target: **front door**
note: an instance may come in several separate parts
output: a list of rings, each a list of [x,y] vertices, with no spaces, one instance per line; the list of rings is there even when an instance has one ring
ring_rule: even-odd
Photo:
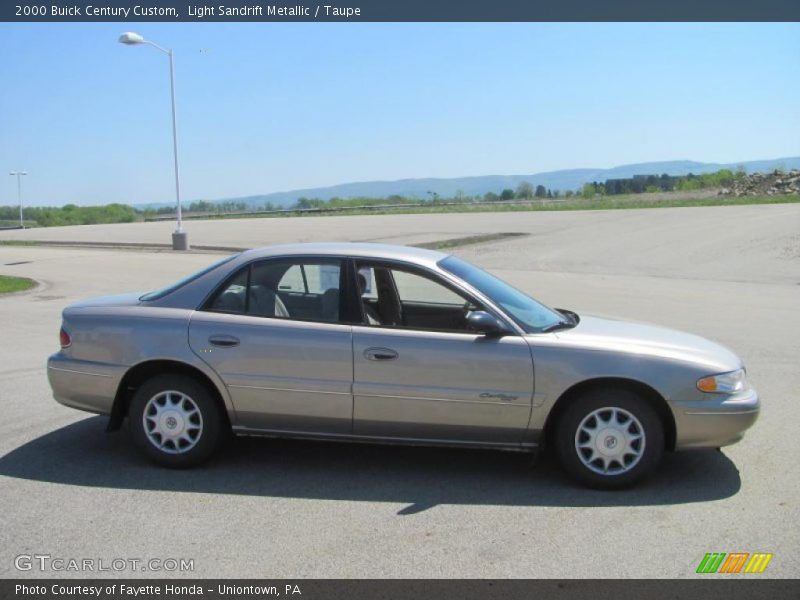
[[[530,415],[534,381],[531,351],[521,336],[510,335],[499,338],[490,338],[467,331],[465,316],[468,309],[484,308],[433,275],[397,265],[383,265],[361,261],[357,264],[359,285],[365,315],[365,325],[353,326],[354,394],[354,435],[455,442],[518,443],[523,441]]]
[[[262,261],[246,266],[229,280],[213,295],[206,308],[195,313],[188,328],[191,349],[217,372],[228,388],[235,409],[238,426],[265,431],[282,431],[336,434],[350,434],[352,429],[352,334],[350,325],[339,322],[342,261],[327,258],[283,259]]]

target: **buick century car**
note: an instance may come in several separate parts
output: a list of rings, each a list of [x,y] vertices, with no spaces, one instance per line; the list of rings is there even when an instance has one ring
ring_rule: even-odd
[[[663,328],[549,308],[494,276],[454,256],[416,248],[344,243],[273,246],[233,255],[159,291],[89,299],[66,307],[60,334],[61,350],[48,359],[48,377],[58,403],[109,416],[109,431],[128,421],[134,442],[154,462],[169,467],[189,467],[207,460],[228,433],[386,443],[462,446],[529,451],[551,446],[568,474],[584,484],[600,488],[627,487],[652,472],[665,451],[733,444],[755,421],[759,411],[758,394],[748,385],[742,361],[728,349],[699,337]]]

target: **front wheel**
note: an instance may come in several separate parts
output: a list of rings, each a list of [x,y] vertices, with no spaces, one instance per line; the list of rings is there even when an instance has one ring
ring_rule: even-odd
[[[555,445],[562,466],[573,478],[587,486],[599,489],[616,489],[630,486],[652,473],[663,455],[664,445],[664,431],[659,416],[646,400],[634,392],[626,389],[606,389],[587,392],[571,403],[557,423]]]
[[[194,379],[183,375],[164,374],[151,378],[137,389],[130,405],[129,416],[134,441],[147,457],[159,465],[175,468],[191,467],[203,462],[211,456],[220,441],[223,418],[220,408],[206,388]]]

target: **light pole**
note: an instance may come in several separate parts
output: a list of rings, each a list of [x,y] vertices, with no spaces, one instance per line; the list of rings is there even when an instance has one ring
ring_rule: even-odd
[[[17,180],[18,195],[19,211],[19,220],[20,228],[24,230],[23,213],[23,209],[21,189],[21,177],[27,175],[27,171],[13,171],[9,173],[12,176],[16,176]]]
[[[131,32],[125,32],[119,38],[118,42],[129,45],[147,44],[166,54],[169,58],[171,103],[175,184],[177,207],[177,226],[175,231],[172,235],[173,250],[185,250],[189,248],[187,232],[183,231],[182,218],[182,208],[180,192],[176,114],[173,49],[166,49],[151,41],[147,40],[140,34]]]

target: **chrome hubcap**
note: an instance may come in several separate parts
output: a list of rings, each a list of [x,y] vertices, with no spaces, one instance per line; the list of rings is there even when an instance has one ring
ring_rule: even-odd
[[[147,403],[144,410],[143,419],[144,430],[150,443],[163,452],[174,454],[184,453],[192,449],[198,442],[202,434],[203,425],[202,416],[197,405],[189,396],[177,391],[164,391],[152,397]]]
[[[603,475],[616,475],[629,471],[641,460],[645,447],[645,438],[644,429],[639,420],[631,413],[621,408],[605,407],[593,411],[582,420],[577,430],[575,438],[575,448],[580,459],[585,466],[594,472]]]

